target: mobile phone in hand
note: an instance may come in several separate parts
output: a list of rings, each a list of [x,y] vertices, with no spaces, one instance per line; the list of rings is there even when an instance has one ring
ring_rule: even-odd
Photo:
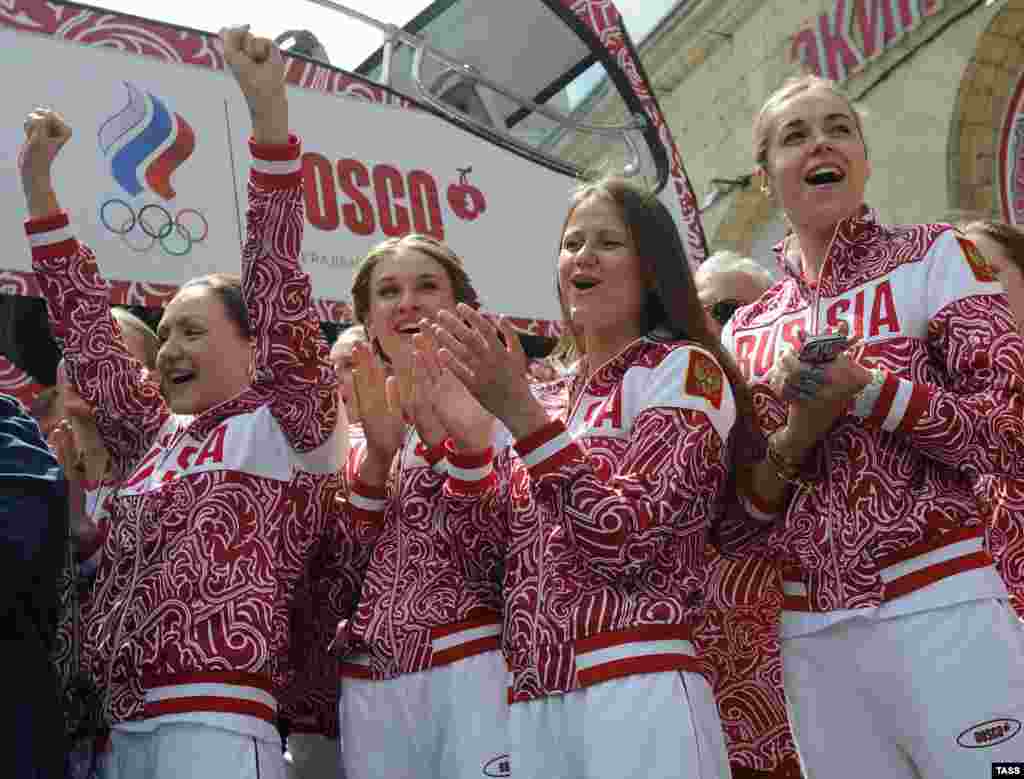
[[[811,364],[822,364],[831,362],[847,348],[847,337],[840,333],[808,335],[801,348],[799,355],[800,361]]]

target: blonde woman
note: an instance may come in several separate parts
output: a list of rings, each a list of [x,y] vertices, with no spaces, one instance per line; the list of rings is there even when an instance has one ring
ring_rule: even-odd
[[[736,311],[722,337],[758,394],[769,437],[768,455],[754,472],[752,516],[785,514],[769,546],[784,578],[781,629],[784,682],[793,731],[808,779],[877,776],[929,779],[985,773],[993,761],[1019,758],[1024,740],[1012,723],[1024,720],[1024,639],[1007,602],[1007,589],[984,545],[985,517],[974,498],[972,485],[979,474],[1024,475],[1024,347],[997,279],[976,248],[946,224],[886,226],[863,201],[871,166],[858,112],[832,83],[809,75],[786,84],[767,99],[754,124],[755,157],[765,189],[785,211],[793,232],[777,249],[784,280],[751,305]],[[843,329],[856,348],[831,340]]]

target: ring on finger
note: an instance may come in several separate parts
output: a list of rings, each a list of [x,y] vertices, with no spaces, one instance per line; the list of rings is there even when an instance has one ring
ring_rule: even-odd
[[[797,385],[797,389],[812,396],[816,395],[822,388],[821,384],[802,377]]]

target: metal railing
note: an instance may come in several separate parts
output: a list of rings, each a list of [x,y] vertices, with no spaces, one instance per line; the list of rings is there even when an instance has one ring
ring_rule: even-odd
[[[504,119],[496,114],[493,105],[477,88],[482,86],[506,98],[522,108],[548,119],[564,130],[618,139],[623,142],[629,153],[622,175],[633,176],[641,172],[641,153],[634,134],[647,128],[647,118],[640,114],[633,114],[632,121],[619,125],[593,125],[578,120],[558,110],[535,102],[487,76],[469,64],[459,61],[427,42],[425,38],[381,21],[332,0],[307,0],[377,29],[384,35],[380,83],[390,89],[394,89],[392,62],[399,44],[413,49],[412,80],[417,89],[418,97],[439,112],[457,121],[471,123],[486,132],[500,136],[503,140],[530,155],[541,155],[560,165],[563,161],[527,143],[506,129]],[[435,87],[451,81],[449,73],[455,73],[461,81],[471,83],[491,121],[486,122],[468,112],[463,111],[440,98],[436,91],[424,84],[423,63],[426,56],[448,69],[434,83]]]

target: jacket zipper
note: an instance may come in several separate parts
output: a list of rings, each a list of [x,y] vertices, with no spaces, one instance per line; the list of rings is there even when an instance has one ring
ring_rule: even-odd
[[[396,670],[400,670],[399,647],[395,637],[395,617],[399,586],[403,560],[403,532],[401,510],[401,490],[402,490],[406,450],[412,438],[411,429],[407,429],[404,440],[397,454],[397,467],[394,481],[395,485],[394,492],[391,499],[396,502],[397,509],[395,513],[396,537],[396,561],[391,592],[391,602],[387,622],[390,642],[394,656]],[[396,467],[393,461],[393,468]]]
[[[539,657],[539,649],[537,641],[537,635],[544,590],[546,550],[546,536],[551,531],[542,526],[540,530],[541,536],[541,546],[538,565],[538,583],[537,602],[535,607],[531,633],[531,650],[533,667],[539,684],[540,680]],[[594,378],[609,365],[619,358],[639,341],[644,340],[646,335],[633,340],[617,353],[606,361],[596,370],[592,371],[581,387],[577,397],[570,403],[570,413],[566,416],[565,424],[567,431],[571,428],[571,423],[574,419],[586,390]],[[582,360],[577,363],[582,367]]]
[[[846,604],[845,589],[841,575],[841,568],[833,538],[833,523],[836,516],[832,483],[831,472],[828,466],[831,456],[828,436],[822,441],[826,466],[824,476],[825,480],[827,512],[826,517],[826,537],[832,562],[836,585],[838,589],[841,603]],[[826,268],[830,267],[832,256],[832,251],[842,220],[836,224],[827,248],[824,260],[814,289],[812,314],[813,332],[818,333],[821,292]]]

